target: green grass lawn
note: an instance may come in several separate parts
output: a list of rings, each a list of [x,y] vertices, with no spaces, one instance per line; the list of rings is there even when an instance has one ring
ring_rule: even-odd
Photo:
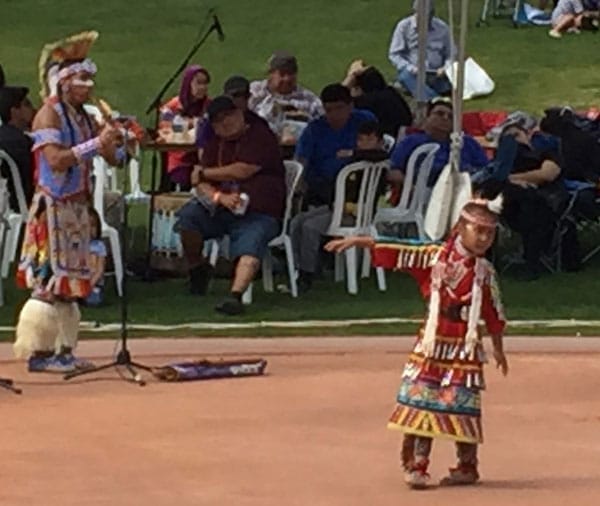
[[[243,316],[232,318],[221,316],[213,310],[214,305],[227,293],[228,285],[225,280],[216,280],[206,298],[188,295],[186,281],[182,279],[163,280],[150,283],[134,280],[129,283],[129,321],[134,324],[178,324],[196,322],[232,323],[237,322],[314,320],[406,317],[419,318],[423,315],[424,307],[415,283],[407,274],[392,273],[387,276],[389,289],[384,293],[377,291],[375,278],[361,280],[359,294],[355,296],[347,294],[344,283],[333,283],[330,276],[317,282],[313,290],[295,300],[282,293],[264,293],[260,279],[254,284],[254,301]],[[537,281],[526,283],[514,279],[510,273],[502,278],[503,297],[507,303],[506,312],[510,320],[569,319],[598,319],[596,295],[600,290],[600,259],[592,261],[585,271],[577,274],[563,273],[544,277]],[[83,308],[83,319],[105,324],[119,322],[120,308],[111,280],[107,287],[107,300],[104,308]],[[166,335],[310,335],[320,331],[299,329],[261,329],[256,330],[192,331],[168,331]],[[415,324],[386,324],[327,330],[327,334],[386,334],[415,331]],[[0,312],[0,326],[15,324],[18,309],[27,297],[27,292],[17,291],[9,281],[7,287],[7,304]],[[578,330],[585,334],[597,334],[599,329],[555,329],[554,333],[574,334]],[[533,326],[529,329],[515,328],[510,331],[521,335],[524,331],[535,331]],[[10,333],[0,333],[0,339],[11,339]],[[286,283],[282,276],[275,283]],[[140,335],[150,332],[135,332]]]
[[[301,82],[318,92],[325,84],[342,78],[349,62],[357,56],[377,66],[391,78],[394,72],[387,60],[387,50],[391,33],[397,20],[408,13],[411,0],[305,0],[301,2],[266,0],[211,0],[141,0],[92,2],[88,0],[3,0],[0,58],[10,82],[26,84],[37,90],[37,61],[42,44],[84,29],[97,29],[101,36],[90,54],[99,64],[98,93],[117,108],[135,114],[144,119],[143,111],[197,38],[208,7],[217,7],[227,37],[222,44],[212,35],[193,61],[206,65],[213,75],[212,93],[217,94],[223,81],[229,74],[240,73],[256,79],[264,74],[267,58],[273,49],[289,49],[299,57]],[[467,103],[470,109],[490,108],[519,109],[538,112],[547,106],[566,103],[581,107],[598,101],[600,88],[600,60],[597,56],[599,36],[588,33],[556,40],[550,39],[545,28],[530,27],[514,29],[508,19],[492,19],[489,27],[475,28],[483,0],[471,2],[468,51],[489,73],[497,84],[497,91],[489,97]],[[446,1],[437,1],[438,12],[445,17]]]
[[[142,112],[195,41],[208,7],[217,6],[227,38],[222,44],[213,35],[192,61],[205,65],[213,74],[212,94],[217,94],[225,77],[239,72],[255,79],[264,75],[268,55],[277,48],[295,51],[300,61],[300,82],[318,92],[327,83],[341,79],[350,60],[359,57],[383,70],[392,79],[393,70],[387,61],[387,49],[394,24],[409,11],[410,0],[306,0],[299,2],[264,0],[226,0],[207,2],[196,0],[106,0],[99,2],[64,0],[3,0],[0,58],[10,83],[29,85],[37,93],[37,61],[42,44],[84,29],[97,29],[101,35],[91,54],[99,66],[97,94],[123,112],[135,114],[148,126],[152,120]],[[597,103],[600,94],[598,36],[586,33],[557,40],[549,39],[546,28],[513,28],[508,19],[491,20],[490,27],[475,28],[482,2],[472,1],[468,52],[490,73],[498,88],[492,96],[467,103],[467,109],[519,109],[538,113],[548,106],[567,104],[580,107]],[[235,321],[284,320],[405,316],[419,317],[424,309],[413,283],[406,275],[389,275],[389,292],[380,295],[373,280],[363,280],[359,296],[347,295],[343,285],[323,280],[311,294],[293,301],[283,294],[265,294],[257,283],[254,303],[247,313]],[[596,302],[600,287],[600,262],[592,261],[582,273],[549,276],[527,285],[506,277],[503,282],[509,318],[597,318]],[[222,280],[205,299],[188,297],[183,279],[148,284],[135,281],[131,284],[130,321],[141,323],[176,323],[196,321],[225,321],[211,309],[228,288]],[[16,311],[26,294],[14,290],[11,279],[7,281],[7,305],[0,309],[0,325],[14,324]],[[107,307],[84,311],[84,319],[115,322],[119,316],[117,300],[110,289]],[[395,327],[359,328],[357,332],[390,332],[399,330]],[[139,226],[146,214],[136,208],[132,221]],[[145,244],[139,233],[135,240],[138,251]],[[445,15],[445,2],[438,2],[440,15]],[[175,94],[178,84],[170,92]]]

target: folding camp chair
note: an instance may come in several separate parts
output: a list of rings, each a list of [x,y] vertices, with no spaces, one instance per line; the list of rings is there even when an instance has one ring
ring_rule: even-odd
[[[490,15],[494,18],[500,17],[507,12],[507,10],[511,8],[506,5],[504,0],[484,0],[479,20],[477,21],[476,26],[479,27],[483,25],[489,26],[488,15]]]
[[[565,184],[569,192],[569,199],[565,207],[560,216],[556,219],[554,231],[549,245],[547,249],[540,258],[541,264],[551,273],[557,273],[563,271],[563,260],[565,241],[569,239],[569,232],[580,230],[582,226],[587,225],[597,227],[598,223],[598,219],[591,219],[580,215],[578,211],[578,200],[582,192],[591,187],[588,184],[565,180]],[[515,264],[521,264],[524,262],[522,258],[522,249],[520,248],[511,254],[504,256],[502,260],[501,272],[504,272]],[[600,247],[595,247],[583,256],[580,263],[584,263],[600,251]],[[505,241],[511,236],[510,232],[504,229],[503,240]],[[571,234],[571,239],[577,239]]]
[[[476,24],[477,28],[483,25],[489,26],[488,17],[490,10],[492,17],[497,18],[505,16],[510,17],[515,28],[522,24],[521,17],[520,15],[523,9],[523,0],[515,0],[514,6],[507,5],[507,0],[484,0],[480,17]]]

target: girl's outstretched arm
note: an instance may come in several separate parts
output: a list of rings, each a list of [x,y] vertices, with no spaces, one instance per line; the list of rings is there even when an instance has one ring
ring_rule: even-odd
[[[372,248],[375,244],[375,240],[370,236],[351,236],[347,237],[335,239],[328,242],[325,246],[325,250],[329,252],[340,253],[352,247],[358,247],[366,249]]]

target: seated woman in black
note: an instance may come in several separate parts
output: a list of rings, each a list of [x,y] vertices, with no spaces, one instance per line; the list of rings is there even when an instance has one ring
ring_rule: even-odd
[[[492,178],[482,184],[482,193],[487,197],[502,192],[504,196],[504,202],[502,214],[503,221],[513,230],[519,233],[522,237],[527,279],[537,279],[542,272],[541,257],[550,248],[553,235],[556,228],[556,221],[565,210],[569,200],[569,195],[561,178],[561,170],[558,157],[555,153],[534,148],[526,131],[518,125],[512,125],[504,128],[495,164],[498,172],[503,172],[503,168],[510,168],[508,175],[492,174]],[[565,269],[572,270],[578,267],[577,239],[574,227],[563,240],[563,265]],[[506,154],[505,159],[498,160],[502,153]]]

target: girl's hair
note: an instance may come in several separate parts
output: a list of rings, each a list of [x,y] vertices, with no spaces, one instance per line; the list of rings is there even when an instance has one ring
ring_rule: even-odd
[[[92,231],[92,235],[91,240],[101,240],[101,226],[100,217],[96,209],[92,206],[88,206],[88,214],[92,223],[95,224],[96,231]]]

